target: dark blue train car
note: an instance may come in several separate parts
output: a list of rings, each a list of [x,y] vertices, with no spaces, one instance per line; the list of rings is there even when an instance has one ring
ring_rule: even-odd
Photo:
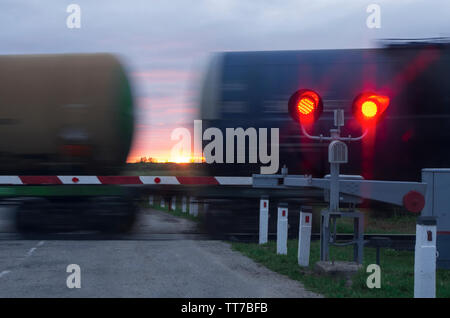
[[[439,43],[422,42],[394,44],[376,49],[358,49],[291,51],[241,52],[218,53],[212,59],[207,70],[201,95],[201,116],[204,131],[207,127],[218,127],[225,133],[225,128],[248,127],[279,128],[280,169],[285,164],[289,169],[289,173],[308,174],[321,177],[329,172],[327,160],[327,144],[309,140],[301,134],[299,123],[293,122],[288,113],[288,99],[297,89],[312,89],[321,96],[324,106],[324,113],[309,132],[328,134],[333,122],[333,109],[344,109],[346,122],[341,134],[361,135],[363,129],[351,114],[352,104],[356,96],[365,91],[371,91],[390,97],[390,103],[384,119],[377,125],[376,130],[361,142],[354,142],[349,145],[349,163],[342,167],[341,173],[362,175],[366,178],[400,180],[419,180],[421,167],[450,167],[450,161],[450,109],[450,43]],[[260,164],[245,164],[216,163],[208,165],[209,175],[249,175],[260,172]]]

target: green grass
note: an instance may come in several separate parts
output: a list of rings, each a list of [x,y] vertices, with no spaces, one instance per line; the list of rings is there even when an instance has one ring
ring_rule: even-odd
[[[364,234],[415,234],[415,228],[416,224],[417,216],[413,215],[408,215],[398,216],[396,215],[387,217],[385,216],[375,216],[373,212],[373,214],[365,217],[365,225]],[[338,233],[353,233],[353,219],[347,218],[343,218],[338,220],[336,228]]]
[[[276,242],[272,241],[263,245],[243,243],[231,243],[234,250],[238,251],[270,269],[303,283],[306,289],[319,293],[327,297],[383,297],[388,298],[413,297],[414,281],[414,253],[407,251],[397,251],[390,249],[381,249],[381,289],[369,289],[366,285],[366,281],[369,274],[365,272],[368,265],[375,262],[375,248],[365,248],[363,268],[353,278],[353,283],[350,287],[346,287],[346,280],[342,279],[319,275],[314,272],[314,265],[319,259],[319,242],[315,241],[311,243],[310,266],[306,268],[298,267],[297,256],[298,240],[288,240],[288,255],[276,255]],[[438,270],[436,287],[437,291],[437,297],[450,297],[450,270]],[[330,250],[330,259],[351,261],[353,256],[353,250],[351,246],[339,247],[332,246]]]
[[[311,242],[310,266],[306,268],[299,267],[297,261],[298,240],[288,240],[288,255],[276,255],[276,242],[272,241],[263,245],[231,242],[232,248],[238,251],[270,269],[298,281],[302,282],[307,289],[329,297],[351,297],[356,298],[361,297],[368,298],[377,297],[388,298],[413,297],[414,279],[414,252],[408,251],[397,251],[390,249],[381,249],[381,289],[369,289],[366,284],[367,277],[371,273],[366,273],[367,265],[376,263],[375,248],[364,248],[364,267],[353,277],[351,286],[347,288],[345,279],[336,278],[320,275],[314,272],[314,265],[319,259],[319,241]],[[394,234],[409,233],[415,233],[416,216],[406,215],[379,216],[375,213],[367,213],[365,225],[365,233],[390,233]],[[450,298],[450,270],[438,270],[436,283],[437,297]],[[353,250],[351,246],[338,247],[332,246],[330,250],[330,258],[334,260],[343,260],[350,261],[353,257]],[[201,221],[200,217],[195,217],[186,213],[182,213],[181,210],[171,211],[156,204],[152,207],[178,217],[186,218],[197,222]],[[342,233],[349,233],[353,231],[352,220],[344,218],[338,221],[337,232]],[[155,202],[159,202],[160,198],[155,198]],[[176,206],[181,206],[179,201]]]

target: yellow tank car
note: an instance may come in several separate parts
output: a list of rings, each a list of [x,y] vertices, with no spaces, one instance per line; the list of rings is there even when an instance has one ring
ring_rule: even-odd
[[[123,68],[117,58],[109,54],[60,54],[56,55],[28,55],[0,56],[0,173],[5,174],[113,174],[118,172],[126,160],[133,136],[133,101],[131,89]]]

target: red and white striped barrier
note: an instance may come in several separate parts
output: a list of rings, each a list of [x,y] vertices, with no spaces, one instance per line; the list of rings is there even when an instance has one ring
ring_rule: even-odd
[[[69,184],[73,185],[77,184],[88,185],[96,184],[117,185],[135,185],[139,184],[154,185],[227,185],[233,186],[242,185],[252,185],[252,177],[221,177],[199,176],[186,177],[168,176],[0,176],[0,185],[48,185]]]

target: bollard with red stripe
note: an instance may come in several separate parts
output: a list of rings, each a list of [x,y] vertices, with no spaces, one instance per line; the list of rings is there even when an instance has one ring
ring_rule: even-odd
[[[170,210],[175,211],[176,209],[176,196],[172,196],[171,200],[170,209]]]
[[[187,212],[187,200],[186,196],[183,196],[182,199],[182,212],[185,213]]]
[[[416,231],[415,256],[414,263],[414,298],[436,298],[436,232],[437,218],[432,216],[422,216],[417,218]]]
[[[280,203],[278,206],[278,210],[277,231],[277,254],[287,255],[287,247],[288,225],[288,205],[284,203]]]
[[[151,195],[149,197],[149,205],[152,206],[153,206],[154,202],[154,197],[155,196]]]
[[[264,244],[268,242],[268,227],[269,207],[269,201],[267,197],[262,197],[260,200],[260,210],[259,231],[259,244]]]
[[[189,214],[193,216],[198,216],[198,202],[196,198],[194,197],[190,197],[189,200]]]
[[[309,266],[310,250],[310,246],[312,226],[312,207],[302,207],[300,214],[299,230],[298,261],[298,265],[305,267]]]

